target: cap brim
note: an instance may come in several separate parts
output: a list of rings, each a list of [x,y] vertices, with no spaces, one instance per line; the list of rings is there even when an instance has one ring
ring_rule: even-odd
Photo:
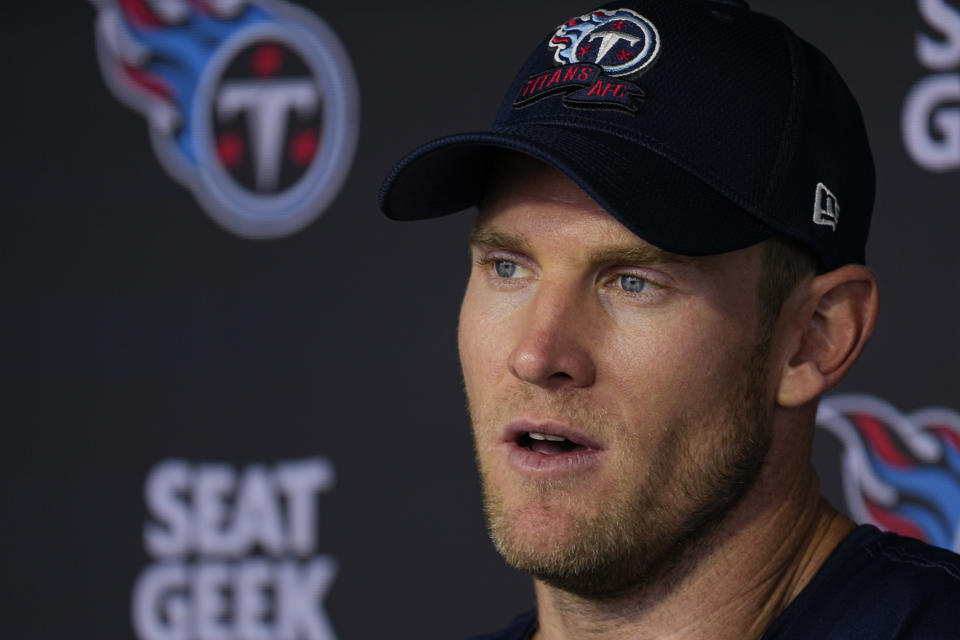
[[[380,192],[380,207],[387,216],[399,220],[414,220],[442,216],[479,205],[497,151],[508,150],[525,154],[549,164],[566,175],[615,218],[642,239],[666,251],[686,255],[704,255],[721,253],[747,247],[771,236],[773,231],[702,179],[635,142],[604,132],[552,125],[527,125],[490,131],[455,135],[428,142],[405,157],[388,176]]]

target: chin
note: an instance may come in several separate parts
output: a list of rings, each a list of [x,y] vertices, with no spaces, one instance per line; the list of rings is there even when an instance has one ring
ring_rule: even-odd
[[[636,545],[623,545],[624,532],[616,530],[615,524],[607,527],[584,526],[554,518],[547,523],[542,524],[536,520],[517,523],[500,531],[491,528],[491,535],[498,550],[509,565],[552,587],[586,598],[606,598],[613,597],[646,582],[650,571],[648,559],[663,555],[660,550],[640,551]]]
[[[492,494],[485,488],[485,505],[491,539],[499,552],[510,566],[554,587],[586,597],[602,597],[637,583],[644,571],[643,565],[634,554],[639,551],[634,531],[620,518],[603,509],[591,509],[580,496],[554,496],[540,500],[506,499],[501,495]]]

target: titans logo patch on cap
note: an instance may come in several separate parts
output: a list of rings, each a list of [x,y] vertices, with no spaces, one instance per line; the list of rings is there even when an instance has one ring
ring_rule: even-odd
[[[550,48],[555,48],[555,60],[561,64],[592,63],[602,68],[604,74],[614,77],[632,76],[643,71],[655,61],[660,51],[660,38],[655,26],[643,16],[629,9],[599,10],[569,20],[558,28],[549,43]]]
[[[514,100],[514,108],[524,107],[551,95],[562,93],[564,106],[576,108],[611,108],[634,112],[638,109],[637,100],[644,98],[644,91],[627,79],[638,76],[654,62],[660,51],[660,37],[653,24],[643,16],[629,9],[599,10],[571,19],[559,27],[546,44],[554,50],[554,58],[558,66],[530,76]]]

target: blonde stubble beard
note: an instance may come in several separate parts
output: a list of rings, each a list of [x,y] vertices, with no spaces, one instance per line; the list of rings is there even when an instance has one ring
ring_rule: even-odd
[[[482,481],[484,510],[491,539],[508,564],[555,588],[586,598],[612,599],[630,591],[652,587],[677,571],[681,557],[719,523],[753,485],[769,449],[768,413],[762,390],[769,340],[765,339],[754,348],[741,379],[713,416],[682,416],[674,424],[662,425],[661,444],[644,468],[632,469],[622,460],[614,471],[618,477],[638,478],[624,490],[605,497],[607,504],[582,505],[582,494],[567,490],[575,480],[522,480],[519,486],[528,500],[534,500],[539,513],[565,513],[563,527],[552,527],[549,518],[540,524],[540,535],[525,535],[522,509],[509,506],[493,479],[477,435],[479,426],[471,409],[476,455]],[[630,427],[617,424],[605,411],[588,406],[578,393],[550,394],[534,388],[520,387],[508,397],[500,399],[487,424],[502,424],[512,407],[537,408],[542,415],[561,416],[592,434],[611,434]]]

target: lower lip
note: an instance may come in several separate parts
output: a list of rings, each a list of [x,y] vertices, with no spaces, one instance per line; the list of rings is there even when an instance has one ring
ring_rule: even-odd
[[[514,468],[520,471],[541,476],[560,475],[584,471],[598,465],[602,455],[602,451],[593,449],[583,449],[560,454],[550,455],[532,451],[513,442],[505,443],[507,462]]]

